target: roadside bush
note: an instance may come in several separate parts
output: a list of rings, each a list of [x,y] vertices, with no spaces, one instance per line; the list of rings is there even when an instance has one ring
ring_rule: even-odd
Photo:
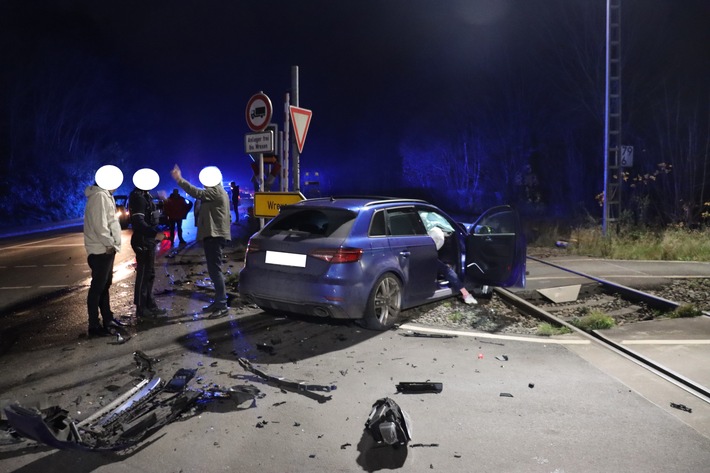
[[[573,230],[572,237],[575,241],[575,245],[569,247],[569,251],[577,254],[596,257],[615,259],[640,260],[697,261],[710,261],[710,232],[706,230],[690,230],[682,226],[673,226],[660,231],[628,227],[621,228],[617,234],[614,230],[611,235],[604,236],[600,226],[590,227],[580,227]]]

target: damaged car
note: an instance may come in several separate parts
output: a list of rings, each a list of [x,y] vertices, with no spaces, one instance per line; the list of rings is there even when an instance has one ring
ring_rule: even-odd
[[[468,288],[480,294],[493,286],[525,286],[526,245],[518,213],[511,206],[498,206],[487,211],[471,225],[463,225],[437,207],[423,200],[388,198],[327,197],[307,200],[281,207],[279,214],[249,240],[244,265],[239,278],[239,292],[242,298],[266,311],[291,313],[337,318],[360,319],[369,328],[383,331],[402,321],[402,310],[456,295],[450,286],[437,273],[437,258],[449,265]],[[428,232],[435,225],[445,234],[443,245],[439,250]]]

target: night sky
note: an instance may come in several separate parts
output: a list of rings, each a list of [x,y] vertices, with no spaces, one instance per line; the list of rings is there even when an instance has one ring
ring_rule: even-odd
[[[12,178],[41,168],[43,162],[69,162],[58,192],[43,191],[45,200],[73,192],[62,184],[77,185],[101,164],[119,164],[129,180],[135,169],[149,165],[157,170],[166,189],[173,187],[168,171],[176,161],[194,181],[202,166],[218,165],[227,179],[249,186],[249,158],[244,154],[245,106],[252,94],[263,90],[274,102],[274,122],[283,125],[283,96],[291,88],[291,66],[300,68],[300,106],[314,111],[302,158],[301,173],[319,171],[330,192],[396,193],[391,186],[413,189],[425,185],[429,166],[446,166],[446,161],[431,155],[445,143],[455,143],[457,158],[497,154],[496,162],[511,160],[507,169],[495,169],[482,158],[476,181],[496,180],[478,191],[488,195],[492,188],[512,188],[515,170],[529,164],[543,177],[552,163],[578,153],[578,167],[565,172],[586,174],[586,194],[567,198],[589,202],[599,188],[603,76],[604,0],[343,0],[190,1],[2,0],[0,4],[0,38],[2,105],[0,147],[5,171],[0,193],[16,194]],[[651,145],[646,137],[655,135],[652,98],[681,95],[685,105],[699,102],[707,111],[710,94],[710,3],[702,0],[623,0],[625,110],[630,137],[640,149]],[[403,179],[416,160],[422,161],[423,177]],[[23,185],[47,186],[47,178],[24,178]],[[549,190],[545,199],[568,199]],[[494,199],[508,200],[510,194],[500,190]],[[14,212],[9,202],[0,209],[5,214]],[[449,186],[473,185],[447,181]],[[655,167],[656,155],[646,165]]]

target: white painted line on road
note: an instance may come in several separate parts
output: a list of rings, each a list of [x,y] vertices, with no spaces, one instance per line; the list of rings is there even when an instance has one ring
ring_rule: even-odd
[[[68,265],[66,264],[46,264],[41,266],[45,267],[64,267]]]
[[[710,345],[710,340],[704,339],[706,340],[701,339],[687,340],[677,339],[679,340],[622,340],[620,344],[627,345]]]
[[[580,339],[555,339],[546,337],[536,338],[521,336],[517,336],[493,334],[482,332],[466,332],[451,330],[437,329],[428,327],[424,327],[410,324],[404,324],[399,327],[400,329],[440,334],[453,335],[476,338],[485,338],[527,342],[547,344],[578,345],[584,345],[592,343],[588,340]]]
[[[63,288],[70,287],[67,285],[42,285],[37,287],[41,288]]]
[[[47,239],[16,245],[5,247],[0,247],[0,250],[15,249],[32,247],[30,248],[41,247],[64,246],[83,246],[83,244],[53,245],[36,245],[40,243],[49,242],[63,237],[55,237],[53,238]]]

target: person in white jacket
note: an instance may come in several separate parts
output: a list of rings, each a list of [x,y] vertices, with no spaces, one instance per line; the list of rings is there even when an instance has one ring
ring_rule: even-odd
[[[115,319],[110,306],[110,298],[109,291],[112,284],[112,276],[115,256],[121,249],[121,228],[116,215],[116,205],[112,194],[121,184],[123,180],[123,174],[117,167],[110,165],[101,167],[96,173],[94,184],[87,187],[84,192],[87,198],[84,216],[84,242],[88,257],[88,264],[91,270],[91,282],[87,298],[88,322],[88,336],[111,336],[111,329],[120,327],[126,324]],[[103,324],[99,320],[100,312]]]

